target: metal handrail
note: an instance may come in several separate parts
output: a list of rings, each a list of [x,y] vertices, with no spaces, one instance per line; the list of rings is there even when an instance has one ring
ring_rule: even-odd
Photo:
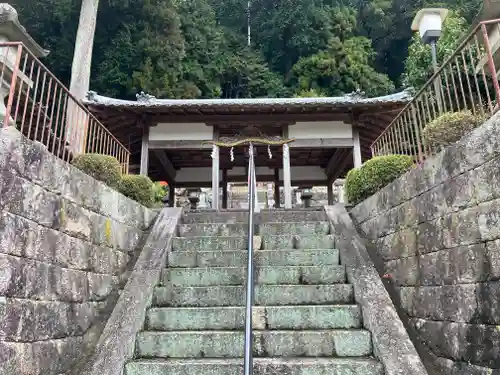
[[[488,32],[488,27],[492,25],[500,26],[500,19],[481,21],[461,42],[455,50],[442,64],[439,68],[419,90],[370,146],[373,156],[379,156],[393,154],[411,154],[421,163],[427,157],[440,149],[434,149],[423,140],[423,129],[431,122],[444,113],[469,110],[489,117],[498,111],[500,99],[500,83],[497,75],[496,58]],[[486,88],[481,94],[481,84]],[[414,150],[408,151],[408,145],[412,146]],[[439,85],[438,89],[434,88],[436,81]],[[484,63],[478,66],[484,58]],[[490,94],[490,84],[493,91]]]
[[[247,274],[246,297],[245,327],[244,346],[244,375],[251,375],[253,371],[252,342],[253,340],[252,331],[252,310],[254,302],[254,275],[253,252],[254,223],[255,195],[255,187],[256,183],[255,178],[254,151],[252,143],[249,143],[249,166],[248,171],[249,199],[248,235],[248,251]]]

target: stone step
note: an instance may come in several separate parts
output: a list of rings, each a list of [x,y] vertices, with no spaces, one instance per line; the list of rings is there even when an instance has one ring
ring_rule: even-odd
[[[255,358],[253,365],[253,375],[285,374],[290,375],[384,375],[383,366],[375,360],[368,358]],[[187,375],[191,374],[216,375],[241,375],[243,371],[243,360],[239,358],[229,359],[204,359],[163,360],[159,359],[140,359],[126,364],[126,375]]]
[[[370,332],[366,330],[352,330],[284,331],[253,331],[253,352],[255,357],[292,357],[296,356],[315,357],[359,357],[371,355],[372,351],[371,336]],[[136,345],[136,352],[139,357],[154,358],[230,358],[243,356],[244,344],[244,331],[181,331],[159,332],[146,331],[138,334]]]
[[[222,223],[197,223],[195,224],[180,224],[178,228],[179,237],[187,237],[210,236],[238,236],[242,237],[247,236],[248,230],[248,224],[244,223],[234,223],[230,224]]]
[[[279,306],[253,307],[253,329],[267,329],[271,330],[284,329],[296,330],[305,329],[339,329],[362,328],[360,307],[356,305],[326,305],[324,306]],[[192,307],[190,308],[152,308],[148,310],[146,322],[146,330],[153,331],[194,330],[233,330],[244,329],[245,313],[245,307]]]
[[[335,249],[320,250],[322,249],[308,250],[285,249],[287,250],[259,250],[254,252],[254,264],[256,267],[273,266],[311,266],[315,265],[322,266],[339,264],[339,250]],[[219,251],[193,251],[171,252],[169,254],[167,263],[169,268],[210,267],[244,267],[247,263],[247,250],[221,250]]]
[[[346,279],[345,266],[336,265],[338,266],[314,266],[304,267],[300,266],[268,267],[255,267],[255,284],[271,284],[275,285],[284,284],[300,284],[304,285],[327,284],[334,284],[345,283]],[[162,279],[163,285],[182,286],[200,286],[223,285],[246,285],[247,275],[246,267],[221,267],[217,268],[210,267],[206,268],[200,268],[168,269],[164,270]]]
[[[330,234],[330,223],[327,221],[304,221],[300,222],[273,222],[263,223],[258,226],[258,233],[260,236],[273,235],[285,235],[289,234],[298,235],[322,235]]]
[[[330,234],[330,225],[328,221],[312,221],[310,222],[271,222],[263,224],[255,225],[255,233],[259,235],[277,235],[292,234],[299,235],[326,234]],[[215,236],[247,236],[248,232],[248,224],[242,223],[235,223],[231,224],[221,223],[200,223],[196,224],[180,224],[178,230],[179,237]]]
[[[263,306],[270,305],[317,305],[350,304],[354,302],[353,297],[353,287],[349,284],[338,284],[334,285],[257,285],[255,288],[255,305]],[[198,307],[221,306],[244,306],[246,289],[244,286],[219,286],[197,287],[178,287],[166,286],[166,287],[155,287],[153,305],[160,307]]]
[[[256,223],[275,222],[291,222],[314,221],[323,221],[328,220],[324,211],[321,207],[321,209],[301,210],[277,210],[261,211],[260,213],[256,213],[254,217]],[[210,223],[224,223],[228,224],[233,223],[243,223],[248,222],[248,211],[244,210],[228,211],[216,212],[212,211],[198,212],[190,212],[183,215],[181,220],[183,224]]]
[[[263,236],[261,240],[254,242],[255,250],[263,249],[264,250],[287,249],[327,249],[334,248],[335,243],[333,235],[271,235],[267,236]],[[247,237],[229,236],[200,236],[198,237],[175,237],[173,240],[172,251],[192,251],[199,250],[203,251],[224,250],[246,250],[248,246],[248,242]]]

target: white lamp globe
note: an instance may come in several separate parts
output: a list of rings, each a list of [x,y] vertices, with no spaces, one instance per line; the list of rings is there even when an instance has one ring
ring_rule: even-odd
[[[413,31],[418,31],[421,38],[424,43],[428,43],[437,42],[441,35],[442,31],[442,25],[448,14],[448,10],[443,8],[424,8],[418,12],[414,19],[411,27]]]

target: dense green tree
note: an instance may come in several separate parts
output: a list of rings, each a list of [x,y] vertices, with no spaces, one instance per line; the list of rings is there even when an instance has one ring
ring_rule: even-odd
[[[143,0],[139,2],[111,2],[101,4],[100,15],[96,40],[96,45],[106,46],[102,53],[94,56],[95,79],[94,86],[99,92],[121,97],[133,97],[138,91],[145,91],[158,97],[175,97],[182,75],[181,62],[185,54],[185,43],[181,28],[180,19],[172,0]]]
[[[206,98],[218,97],[221,95],[220,78],[224,63],[222,53],[224,34],[221,28],[217,26],[216,17],[214,10],[207,0],[177,1],[177,11],[180,17],[181,29],[184,39],[186,53],[181,62],[181,78],[176,91],[176,97],[193,98],[199,97]]]
[[[364,91],[369,96],[374,96],[388,94],[394,90],[394,86],[387,76],[374,70],[372,66],[375,55],[372,49],[370,40],[364,37],[354,37],[341,41],[338,37],[331,40],[326,50],[305,58],[301,58],[293,68],[293,78],[296,82],[296,86],[300,91],[311,90],[333,96],[340,95],[358,90]]]
[[[81,0],[11,0],[8,2],[18,10],[20,20],[37,42],[38,42],[45,48],[50,49],[50,54],[44,61],[55,75],[66,84],[69,85],[73,53],[80,10]]]
[[[181,98],[227,98],[298,95],[340,95],[359,88],[371,96],[386,93],[404,85],[420,86],[429,76],[430,54],[427,47],[412,39],[411,22],[418,9],[427,6],[444,6],[456,11],[450,22],[460,18],[460,23],[452,27],[453,33],[441,40],[439,53],[440,61],[453,49],[451,41],[457,40],[476,13],[480,0],[252,0],[248,15],[248,0],[100,0],[93,58],[91,88],[101,93],[122,98],[134,98],[137,92],[146,91],[158,97]],[[20,14],[21,21],[36,40],[52,51],[44,62],[64,82],[68,85],[80,9],[82,0],[10,0]],[[252,43],[247,47],[247,16],[251,19]]]

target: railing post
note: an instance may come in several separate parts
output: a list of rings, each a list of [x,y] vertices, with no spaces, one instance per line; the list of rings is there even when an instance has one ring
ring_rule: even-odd
[[[13,100],[16,87],[19,70],[23,49],[23,45],[19,44],[17,48],[16,60],[15,63],[12,76],[9,93],[8,102],[5,115],[4,122],[4,128],[10,125],[12,107],[13,105]]]
[[[488,59],[488,65],[492,79],[495,91],[496,100],[496,104],[494,109],[495,113],[499,107],[500,101],[500,85],[497,76],[496,68],[494,63],[493,54],[486,26],[483,22],[481,26],[484,42],[485,47]]]
[[[413,103],[411,104],[412,120],[415,137],[417,144],[418,159],[421,164],[424,160],[424,156],[422,151],[421,142],[421,136],[417,120],[416,111],[414,104]]]

